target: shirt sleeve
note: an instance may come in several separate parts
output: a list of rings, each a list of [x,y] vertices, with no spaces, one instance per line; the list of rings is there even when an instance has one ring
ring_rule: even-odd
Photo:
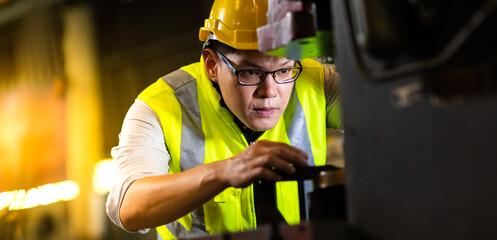
[[[328,128],[342,129],[341,118],[340,102],[339,98],[340,94],[339,89],[339,76],[336,70],[334,65],[328,64],[324,64],[324,82],[325,88],[326,106],[327,118],[326,122]]]
[[[120,218],[119,211],[124,195],[131,184],[136,180],[144,177],[168,174],[170,157],[166,147],[163,133],[159,119],[156,113],[147,105],[143,101],[135,100],[134,104],[129,109],[124,120],[121,132],[119,135],[119,145],[111,149],[111,154],[113,158],[114,170],[114,184],[108,196],[106,206],[107,216],[118,226],[127,231],[123,226]],[[144,229],[137,232],[146,233],[150,229]]]

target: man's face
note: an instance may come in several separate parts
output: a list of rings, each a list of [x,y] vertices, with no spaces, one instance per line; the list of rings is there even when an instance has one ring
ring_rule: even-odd
[[[272,129],[277,123],[282,114],[286,108],[293,88],[294,82],[282,84],[275,83],[272,74],[267,74],[264,80],[261,84],[252,86],[246,86],[239,84],[236,76],[224,62],[218,59],[217,69],[217,77],[212,80],[218,83],[224,100],[231,112],[248,127],[256,131],[260,131]],[[251,70],[274,71],[284,68],[289,68],[294,66],[294,61],[289,59],[265,55],[257,51],[239,51],[238,53],[228,54],[224,55],[228,62],[237,70]]]

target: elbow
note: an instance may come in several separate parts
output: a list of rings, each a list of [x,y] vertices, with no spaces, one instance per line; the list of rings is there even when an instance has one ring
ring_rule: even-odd
[[[119,209],[119,217],[123,228],[128,231],[138,231],[147,227],[141,226],[140,222],[144,221],[140,221],[140,217],[137,210],[132,207],[128,206],[127,205],[123,203]]]
[[[120,222],[120,226],[127,231],[138,231],[146,228],[150,228],[145,224],[147,219],[143,219],[143,216],[146,215],[145,210],[147,209],[143,209],[143,198],[137,197],[142,195],[136,193],[136,181],[128,186],[121,199],[118,209],[118,217]]]
[[[134,222],[137,220],[133,220],[137,217],[132,215],[130,209],[125,205],[127,204],[122,204],[123,198],[121,202],[112,190],[107,199],[106,206],[106,212],[109,218],[114,224],[127,231],[135,231],[140,229],[136,228]]]

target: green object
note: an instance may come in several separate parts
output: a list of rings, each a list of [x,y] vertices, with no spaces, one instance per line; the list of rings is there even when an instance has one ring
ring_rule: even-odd
[[[316,32],[316,36],[303,38],[294,40],[282,47],[266,52],[266,54],[281,57],[286,57],[292,59],[298,60],[308,58],[314,58],[331,57],[329,63],[333,63],[334,52],[334,48],[332,32],[331,30],[320,30]]]

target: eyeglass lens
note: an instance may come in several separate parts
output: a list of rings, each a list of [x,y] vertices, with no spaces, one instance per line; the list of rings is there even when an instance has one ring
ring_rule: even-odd
[[[263,81],[266,78],[266,72],[257,70],[241,70],[238,75],[239,79],[240,82],[248,84],[256,84]],[[295,68],[284,68],[286,69],[281,69],[274,72],[271,72],[267,73],[267,74],[271,74],[275,81],[279,83],[283,83],[293,81],[295,77],[299,74],[300,70],[301,69]]]

